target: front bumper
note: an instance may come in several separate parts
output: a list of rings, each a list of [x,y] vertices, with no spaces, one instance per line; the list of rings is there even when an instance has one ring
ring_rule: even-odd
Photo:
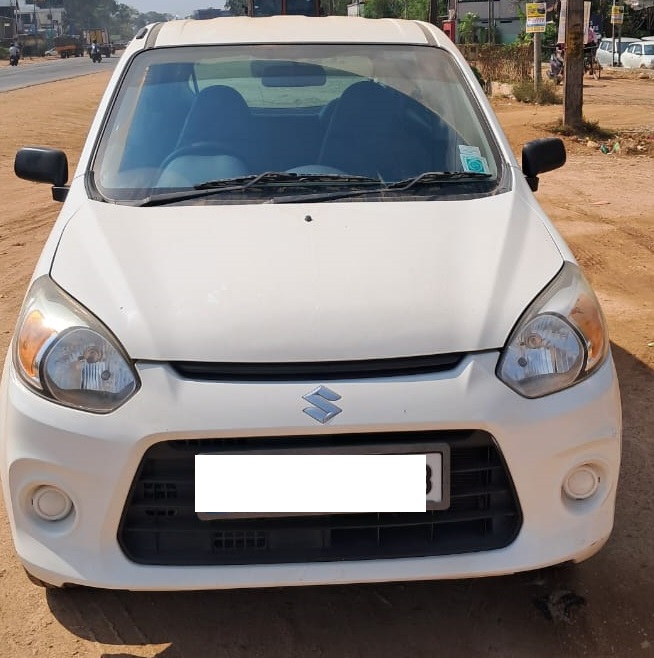
[[[302,585],[471,577],[506,574],[589,557],[600,549],[612,530],[620,457],[621,416],[617,380],[611,358],[591,377],[571,389],[537,400],[522,399],[495,378],[498,354],[489,352],[468,356],[455,369],[437,374],[328,382],[341,396],[342,412],[323,426],[301,411],[307,404],[301,397],[321,382],[225,383],[182,380],[165,364],[138,364],[142,387],[137,395],[115,413],[99,416],[64,408],[37,397],[17,379],[9,362],[5,367],[1,399],[0,472],[16,550],[28,572],[53,585],[71,583],[108,588],[140,590],[179,590]],[[493,437],[510,478],[522,516],[517,536],[502,548],[452,554],[395,558],[347,559],[249,564],[142,564],[127,558],[119,543],[119,528],[135,477],[145,453],[161,442],[224,439],[311,437],[408,432],[448,432],[477,430]],[[31,504],[34,491],[43,484],[58,487],[71,497],[74,510],[61,521],[45,521],[36,515]],[[586,500],[574,500],[562,493],[563,482],[572,468],[590,463],[601,475],[596,492]]]

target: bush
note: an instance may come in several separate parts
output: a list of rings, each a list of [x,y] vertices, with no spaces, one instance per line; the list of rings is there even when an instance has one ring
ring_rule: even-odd
[[[487,92],[487,84],[478,68],[477,67],[473,65],[471,68],[474,74],[482,88]]]
[[[543,105],[562,104],[562,98],[557,92],[554,86],[548,82],[542,82],[537,91],[532,81],[525,81],[514,84],[512,88],[513,96],[520,102],[540,104]]]
[[[531,44],[508,44],[504,45],[490,44],[459,44],[459,48],[469,63],[477,67],[484,79],[505,82],[513,82],[531,79],[533,66],[533,48]]]
[[[598,121],[592,121],[582,118],[582,124],[575,128],[564,125],[562,119],[549,126],[552,132],[560,135],[600,141],[604,141],[616,138],[616,131],[600,127]]]

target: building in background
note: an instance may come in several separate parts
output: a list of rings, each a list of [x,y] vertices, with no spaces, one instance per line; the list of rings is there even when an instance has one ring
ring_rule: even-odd
[[[17,31],[16,29],[18,14],[18,8],[15,0],[0,0],[0,39],[4,40],[13,38]]]
[[[365,16],[364,12],[365,0],[357,0],[347,5],[347,16]]]
[[[489,29],[492,35],[491,41],[495,43],[512,43],[524,29],[524,19],[518,15],[518,3],[513,0],[450,0],[449,14],[457,22],[469,13],[479,16],[479,25],[485,36],[480,40],[484,42],[488,41]]]
[[[31,34],[44,33],[46,37],[52,37],[60,35],[63,29],[63,19],[65,11],[63,7],[39,7],[34,4],[25,3],[18,0],[0,0],[0,15],[2,22],[2,38],[11,37],[20,34]]]

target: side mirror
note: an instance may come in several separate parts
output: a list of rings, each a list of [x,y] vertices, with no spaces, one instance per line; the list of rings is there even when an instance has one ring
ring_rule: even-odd
[[[538,187],[538,175],[562,167],[566,161],[566,154],[564,142],[559,138],[542,138],[528,142],[523,146],[522,155],[522,170],[532,191],[537,191]]]
[[[68,192],[67,182],[68,178],[68,164],[66,155],[62,150],[40,147],[24,147],[16,153],[14,165],[14,173],[20,178],[27,180],[52,184],[52,191],[53,199],[57,201],[64,201]]]

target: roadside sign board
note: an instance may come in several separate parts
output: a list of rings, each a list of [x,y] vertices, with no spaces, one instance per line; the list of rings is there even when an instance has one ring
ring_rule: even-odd
[[[536,33],[545,32],[546,22],[546,2],[528,2],[526,5],[526,33]]]
[[[622,25],[624,18],[624,6],[618,5],[613,5],[611,8],[611,24],[616,25]]]

